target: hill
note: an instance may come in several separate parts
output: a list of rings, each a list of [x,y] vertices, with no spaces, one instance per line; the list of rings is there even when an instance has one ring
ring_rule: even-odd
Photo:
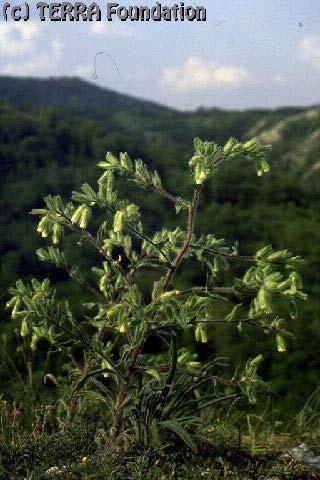
[[[226,111],[219,109],[199,109],[193,112],[179,112],[152,102],[136,99],[95,85],[76,78],[55,78],[43,79],[20,78],[0,76],[0,98],[13,106],[30,110],[47,108],[62,109],[65,116],[69,118],[79,117],[86,120],[92,120],[106,131],[126,134],[136,138],[144,148],[151,142],[162,142],[165,136],[166,143],[173,144],[186,152],[191,148],[186,146],[196,134],[205,138],[214,138],[220,143],[228,136],[243,138],[255,135],[275,146],[282,159],[287,160],[286,166],[293,162],[312,166],[319,144],[320,107],[302,108],[281,108],[273,110]],[[299,149],[295,148],[299,141]]]

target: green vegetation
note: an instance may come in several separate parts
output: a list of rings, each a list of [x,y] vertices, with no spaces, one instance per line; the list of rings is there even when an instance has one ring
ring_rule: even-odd
[[[286,338],[291,335],[287,329],[286,316],[297,318],[297,300],[306,300],[301,279],[296,270],[302,259],[285,250],[273,251],[271,246],[264,247],[253,256],[239,255],[235,244],[231,249],[226,242],[210,233],[198,237],[195,228],[201,194],[209,178],[214,175],[223,163],[242,157],[255,162],[258,176],[270,170],[264,154],[268,148],[254,139],[243,144],[231,137],[224,147],[195,138],[195,153],[190,161],[192,196],[191,200],[178,197],[165,189],[157,171],[150,172],[141,160],[132,161],[127,153],[121,153],[119,158],[108,152],[105,161],[98,163],[105,171],[98,181],[98,189],[94,190],[88,183],[83,184],[80,192],[73,192],[72,202],[64,203],[60,196],[45,196],[46,208],[34,209],[31,214],[41,216],[37,230],[45,239],[50,236],[53,246],[36,251],[40,260],[51,263],[63,270],[92,296],[91,302],[82,303],[84,320],[74,317],[67,297],[60,302],[48,279],[41,281],[32,278],[30,285],[18,280],[15,287],[10,289],[11,299],[6,303],[14,321],[19,322],[20,335],[32,351],[36,351],[39,340],[44,339],[71,358],[75,342],[83,349],[82,358],[70,364],[71,375],[79,377],[71,393],[71,402],[77,403],[78,394],[93,380],[94,391],[85,391],[91,400],[96,397],[106,409],[105,414],[111,437],[143,447],[163,448],[169,444],[172,433],[196,453],[198,440],[205,438],[201,412],[225,402],[235,402],[246,397],[254,405],[261,381],[257,375],[257,369],[262,359],[261,355],[247,360],[243,370],[239,364],[231,379],[220,376],[223,359],[201,360],[190,351],[188,337],[193,333],[196,341],[204,344],[208,342],[207,326],[218,324],[235,324],[241,333],[247,325],[273,335],[279,352],[286,352]],[[172,204],[177,214],[186,211],[186,229],[160,227],[150,236],[146,235],[139,205],[121,199],[114,187],[114,175],[124,176],[142,188],[153,191]],[[68,259],[63,250],[56,248],[68,230],[74,233],[73,243],[82,247],[80,256],[86,256],[88,246],[102,259],[83,272],[80,265]],[[189,284],[183,290],[177,277],[186,260],[197,262],[206,280],[203,284]],[[221,277],[229,268],[229,261],[240,260],[250,265],[239,278],[233,278],[230,285],[221,285]],[[97,209],[103,220],[94,226],[92,215]],[[90,271],[98,278],[91,282]],[[231,309],[222,305],[231,301]],[[149,347],[153,339],[158,346]]]
[[[202,465],[208,461],[209,478],[237,478],[240,462],[250,478],[317,478],[300,466],[281,458],[265,446],[285,436],[284,446],[295,446],[300,439],[311,444],[318,441],[319,330],[317,326],[319,279],[317,264],[320,251],[319,182],[320,108],[238,112],[214,110],[181,113],[100,89],[76,80],[35,80],[1,78],[0,83],[0,249],[1,259],[0,282],[2,311],[0,387],[3,393],[1,424],[3,478],[41,478],[52,465],[68,465],[70,478],[103,478],[115,471],[111,478],[139,478],[154,465],[150,478],[186,478],[178,449],[165,466],[162,460],[167,451],[155,453],[157,443],[186,443],[190,449],[190,478],[204,478]],[[106,465],[103,452],[111,447],[105,435],[116,416],[117,395],[106,395],[106,385],[118,392],[130,354],[145,327],[140,318],[157,306],[161,312],[161,339],[148,333],[140,366],[124,405],[120,431],[134,432],[141,445],[136,467],[130,467],[130,440],[126,458],[115,451]],[[192,138],[215,139],[225,150],[197,140],[191,166],[196,192],[204,181],[196,216],[196,236],[175,276],[161,293],[160,270],[164,274],[184,243],[190,198],[188,162],[193,155]],[[190,388],[199,375],[216,377],[213,385],[200,385],[190,405],[202,413],[197,418],[184,404],[177,423],[156,413],[157,393],[169,389],[164,408],[181,395],[180,387]],[[245,143],[226,142],[231,135],[243,142],[254,136],[273,147],[267,154],[272,173],[259,179],[243,156]],[[282,300],[300,294],[301,282],[294,269],[300,256],[306,260],[300,269],[309,299],[299,306],[299,317],[290,301],[290,328],[280,321],[286,313]],[[46,238],[36,237],[34,217],[26,214],[39,206],[45,195],[47,206],[40,213],[40,233],[51,238],[55,246],[45,249]],[[161,176],[167,192],[178,192],[162,201],[148,189],[129,188],[137,173],[140,186],[162,188]],[[209,402],[234,394],[238,402],[228,411],[229,401],[211,409],[201,409],[207,396]],[[6,305],[10,286],[14,297],[24,297],[23,310],[16,298],[10,305],[18,315],[11,321]],[[113,260],[100,266],[99,253],[88,247],[92,238]],[[217,152],[233,156],[232,161],[222,162],[207,182]],[[113,188],[110,170],[117,176],[117,196],[100,198],[100,190]],[[106,170],[95,191],[96,164],[105,157],[105,151],[113,151],[101,165]],[[269,169],[262,156],[254,152],[259,174]],[[264,358],[252,388],[238,379],[253,380],[261,352]],[[69,330],[60,333],[45,321],[50,310],[50,319]],[[263,391],[257,406],[248,404],[243,395],[253,401],[256,388]],[[229,323],[203,322],[202,313],[208,313],[211,320],[229,318]],[[141,410],[150,417],[148,430],[141,429]],[[209,292],[218,285],[231,287],[233,292]],[[226,296],[238,309],[228,311],[228,303],[215,295]],[[228,448],[243,461],[229,463]],[[172,197],[179,213],[168,215]],[[189,291],[191,287],[205,286],[204,291],[175,295]],[[74,193],[72,204],[65,202],[72,188],[80,191]],[[152,286],[160,279],[160,291],[152,296]],[[123,272],[134,271],[126,287]],[[176,317],[178,324],[169,329],[168,318]],[[246,278],[242,260],[252,265]],[[70,221],[53,215],[62,209]],[[207,428],[203,445],[200,433],[204,422]],[[280,294],[279,302],[269,295],[269,289]],[[135,394],[145,384],[143,401]],[[79,445],[72,454],[73,438],[79,438]],[[169,381],[172,375],[182,381],[174,385]],[[109,324],[104,328],[100,320],[107,315]],[[117,372],[108,363],[113,354]],[[109,291],[108,306],[104,306],[105,291]],[[129,162],[129,158],[142,158],[143,162]],[[183,415],[191,417],[187,429]],[[139,211],[135,205],[141,205],[143,231]],[[261,281],[272,283],[263,289]],[[81,433],[81,423],[89,434]],[[235,375],[234,365],[242,366]],[[63,250],[55,248],[62,240]],[[268,396],[264,382],[269,381]],[[147,257],[139,259],[144,249]],[[131,328],[136,333],[129,339]],[[292,257],[287,248],[299,257]]]
[[[203,193],[201,211],[198,217],[198,230],[200,234],[208,231],[208,221],[212,223],[211,230],[233,242],[238,240],[251,255],[265,244],[271,244],[278,250],[288,248],[306,259],[302,272],[309,301],[301,310],[300,320],[292,326],[296,339],[289,347],[289,355],[279,363],[275,350],[270,356],[270,348],[258,334],[256,355],[261,351],[267,354],[262,376],[273,379],[272,390],[281,395],[281,407],[284,412],[295,412],[318,386],[319,333],[317,327],[319,312],[318,290],[320,282],[317,265],[319,255],[320,235],[319,180],[318,165],[320,109],[282,109],[273,111],[226,112],[218,110],[202,110],[192,113],[181,113],[118,95],[75,80],[54,80],[42,81],[0,77],[0,96],[3,100],[0,110],[0,157],[1,161],[0,192],[0,249],[1,259],[0,292],[4,304],[8,289],[20,277],[25,278],[50,276],[60,292],[64,290],[68,281],[68,276],[39,265],[34,251],[41,245],[34,229],[34,220],[25,213],[38,206],[45,195],[59,193],[63,198],[86,181],[91,184],[95,181],[96,163],[104,157],[106,151],[127,151],[132,158],[142,158],[151,170],[156,168],[170,190],[175,188],[180,196],[184,196],[187,176],[184,166],[192,154],[192,139],[197,135],[203,138],[215,138],[218,143],[225,143],[230,135],[243,140],[255,135],[274,147],[268,156],[272,169],[268,179],[254,180],[254,174],[250,169],[238,168],[237,162],[223,166]],[[199,351],[220,355],[230,352],[240,360],[246,358],[249,352],[243,347],[238,348],[239,337],[235,334],[225,339],[218,326],[213,328],[206,348]],[[135,193],[133,200],[145,207],[145,228],[148,233],[153,230],[155,219],[166,224],[166,205],[147,194]],[[7,392],[8,383],[17,383],[17,377],[9,366],[1,372],[1,382]],[[8,342],[14,325],[6,321],[7,314],[3,311],[3,331],[7,333],[2,342]],[[192,269],[183,271],[186,281],[199,282],[201,274]],[[68,284],[69,296],[73,296],[76,307],[80,290]],[[14,350],[7,344],[8,354],[25,371]],[[126,197],[127,185],[123,183],[119,190]]]

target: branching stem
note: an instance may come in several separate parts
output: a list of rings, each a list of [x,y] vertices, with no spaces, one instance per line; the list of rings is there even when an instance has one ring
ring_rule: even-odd
[[[127,396],[127,391],[130,381],[135,370],[137,361],[151,330],[150,322],[146,327],[139,344],[133,349],[130,363],[124,376],[120,387],[116,404],[114,423],[112,433],[115,438],[119,437],[121,429],[123,410],[123,405]],[[192,201],[188,211],[187,228],[187,232],[186,239],[175,259],[172,266],[168,271],[161,289],[159,295],[165,292],[170,284],[181,262],[191,243],[194,225],[195,216],[200,194],[200,187],[194,190]],[[155,312],[152,317],[155,318]]]
[[[194,189],[193,197],[191,205],[189,209],[187,225],[187,234],[186,239],[181,249],[177,255],[170,269],[167,274],[161,290],[161,294],[165,292],[170,284],[178,268],[183,257],[187,251],[191,243],[193,232],[195,215],[201,191],[200,188]]]

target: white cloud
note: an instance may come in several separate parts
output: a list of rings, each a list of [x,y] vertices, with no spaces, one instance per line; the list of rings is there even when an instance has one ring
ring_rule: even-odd
[[[33,56],[28,60],[21,62],[16,63],[12,62],[5,63],[0,69],[0,73],[5,75],[20,76],[28,76],[45,77],[54,73],[52,70],[52,63],[53,59],[51,58],[49,63],[47,55],[36,55],[38,56]]]
[[[30,50],[22,52],[23,56],[18,56],[12,59],[10,49],[9,51],[2,61],[0,67],[0,74],[18,76],[34,76],[41,77],[55,74],[58,69],[57,66],[61,60],[64,46],[60,40],[54,39],[45,43],[40,53],[38,49],[30,47]],[[41,42],[41,37],[36,36],[37,44]]]
[[[300,50],[304,59],[308,61],[314,66],[318,68],[320,68],[320,36],[314,35],[313,35],[305,37],[301,42],[300,45]]]
[[[10,52],[10,56],[15,56],[22,55],[34,49],[36,45],[40,30],[39,26],[34,22],[31,21],[27,22],[6,22],[1,24],[0,33],[0,52]]]
[[[105,22],[93,22],[89,28],[89,33],[93,36],[102,36],[108,38],[139,38],[142,36],[140,31],[135,27],[130,27],[127,25],[117,23]]]
[[[41,24],[34,21],[27,22],[10,22],[2,24],[0,30],[0,74],[19,76],[46,76],[55,74],[58,69],[57,66],[61,61],[64,45],[55,35],[49,24]]]
[[[197,57],[190,57],[184,65],[172,67],[167,67],[164,69],[160,78],[160,84],[164,87],[168,87],[177,91],[188,91],[204,89],[215,87],[233,87],[238,86],[250,78],[247,69],[242,67],[218,65],[214,64],[207,64]]]

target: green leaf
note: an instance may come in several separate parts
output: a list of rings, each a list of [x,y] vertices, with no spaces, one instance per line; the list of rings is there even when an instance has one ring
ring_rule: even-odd
[[[111,368],[101,368],[92,371],[83,376],[78,382],[74,388],[72,392],[72,396],[73,395],[83,388],[85,384],[89,379],[93,377],[98,376],[106,372],[112,372],[113,374],[112,370],[109,369]]]
[[[161,377],[158,371],[154,369],[148,369],[150,370],[146,370],[146,374],[147,373],[153,377],[157,380],[158,380],[159,384],[161,381]]]
[[[179,422],[175,420],[167,420],[159,422],[159,426],[174,433],[175,434],[195,453],[197,453],[197,447],[194,441],[191,436]]]
[[[234,306],[230,313],[226,316],[226,320],[229,322],[236,320],[237,315],[238,311],[242,306],[242,304],[238,304]]]
[[[84,183],[81,187],[81,189],[85,194],[88,198],[88,199],[93,201],[94,200],[96,199],[96,194],[92,188],[88,183]]]
[[[296,319],[298,314],[297,312],[297,308],[296,304],[294,300],[288,302],[288,307],[290,315],[292,319]]]
[[[161,445],[161,439],[159,433],[157,421],[154,418],[151,423],[151,427],[150,428],[151,430],[152,440],[155,446],[157,447]]]

